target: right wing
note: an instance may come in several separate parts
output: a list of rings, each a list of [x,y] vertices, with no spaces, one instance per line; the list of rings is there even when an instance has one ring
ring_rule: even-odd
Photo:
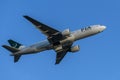
[[[36,20],[28,16],[24,16],[24,18],[25,18],[32,23],[44,34],[49,37],[55,34],[61,32],[48,26],[40,22],[39,22]]]

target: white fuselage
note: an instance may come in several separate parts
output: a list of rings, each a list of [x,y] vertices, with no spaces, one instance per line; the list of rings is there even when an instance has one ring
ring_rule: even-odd
[[[68,40],[72,42],[85,38],[96,34],[102,32],[106,27],[102,25],[92,25],[94,26],[90,26],[86,28],[83,28],[79,30],[71,32],[70,36],[69,36],[65,39],[59,42],[62,44],[65,44],[63,43],[67,41],[65,40]],[[43,51],[53,49],[52,43],[51,45],[47,39],[45,40],[40,42],[27,47],[26,47],[15,53],[17,56],[17,54],[20,55],[26,54],[30,54]]]

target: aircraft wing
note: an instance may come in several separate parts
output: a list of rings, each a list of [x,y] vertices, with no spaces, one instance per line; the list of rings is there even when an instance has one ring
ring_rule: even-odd
[[[56,58],[56,63],[54,64],[59,64],[65,56],[71,47],[72,45],[72,43],[67,44],[69,45],[61,45],[54,47],[54,49],[56,52],[57,53]]]
[[[44,34],[49,37],[54,34],[59,32],[61,32],[57,30],[52,28],[51,27],[44,24],[40,22],[39,22],[36,20],[28,16],[24,16],[24,18],[25,18],[32,23]]]
[[[69,51],[65,50],[63,51],[57,52],[56,59],[56,63],[54,64],[59,64],[64,57],[67,53]]]
[[[18,62],[19,58],[20,60],[21,55],[15,55],[14,58],[14,62]]]

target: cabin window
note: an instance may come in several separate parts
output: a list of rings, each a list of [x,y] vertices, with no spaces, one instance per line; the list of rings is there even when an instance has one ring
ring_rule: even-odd
[[[83,32],[91,29],[91,27],[86,27],[88,28],[82,28],[81,31]]]

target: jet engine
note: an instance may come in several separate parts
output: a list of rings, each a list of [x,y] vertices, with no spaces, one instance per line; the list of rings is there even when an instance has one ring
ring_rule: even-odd
[[[70,52],[76,52],[80,50],[80,49],[79,45],[75,46],[72,46],[70,50]]]
[[[70,30],[68,29],[64,30],[62,33],[62,35],[67,36],[71,35],[70,34]]]

